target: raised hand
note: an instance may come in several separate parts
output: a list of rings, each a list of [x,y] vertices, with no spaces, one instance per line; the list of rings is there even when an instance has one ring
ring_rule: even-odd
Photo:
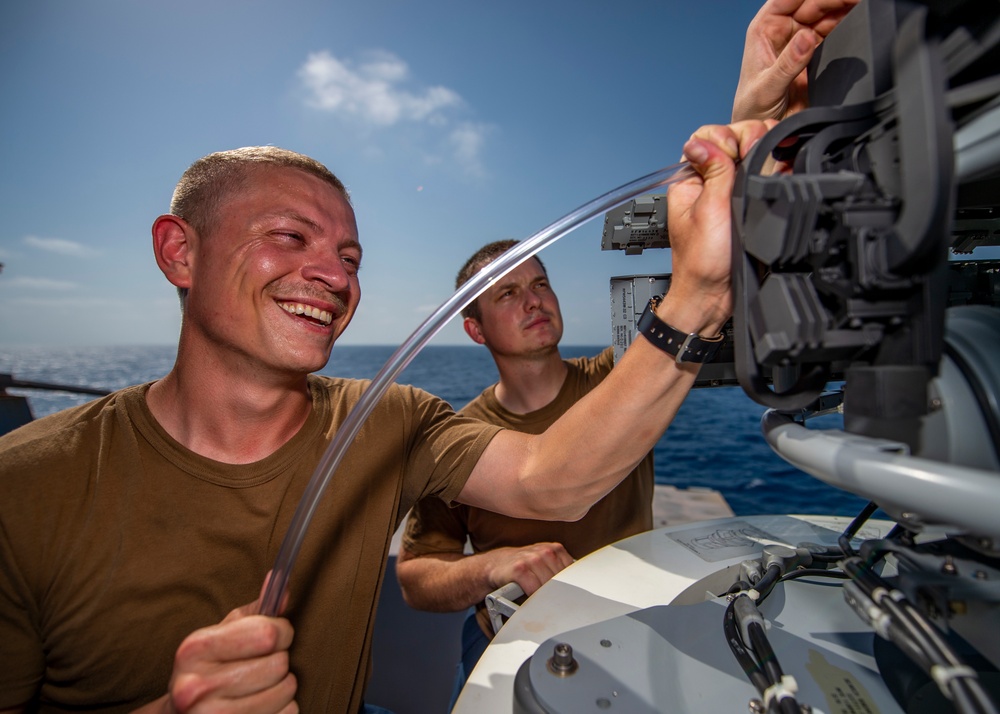
[[[734,122],[749,119],[782,119],[806,107],[808,102],[806,69],[815,49],[860,0],[767,0],[748,26],[738,85],[734,101],[732,118]]]
[[[670,186],[668,193],[668,226],[671,242],[673,277],[670,288],[664,300],[675,327],[684,331],[706,334],[713,330],[718,331],[731,313],[732,302],[730,286],[731,266],[731,199],[736,165],[775,122],[746,121],[728,125],[707,125],[698,129],[684,146],[685,157],[696,171],[695,176]]]

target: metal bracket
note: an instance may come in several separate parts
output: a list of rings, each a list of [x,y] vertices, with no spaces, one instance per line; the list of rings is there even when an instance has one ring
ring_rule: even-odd
[[[510,618],[519,608],[519,604],[515,601],[524,597],[525,593],[517,583],[511,582],[488,594],[485,599],[486,606],[495,635],[504,624],[505,620]]]

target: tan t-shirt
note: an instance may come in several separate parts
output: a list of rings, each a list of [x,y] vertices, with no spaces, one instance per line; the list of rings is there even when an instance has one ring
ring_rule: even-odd
[[[652,499],[654,487],[653,455],[651,451],[618,486],[590,509],[585,517],[575,522],[565,522],[519,519],[464,505],[450,507],[438,499],[425,499],[419,502],[408,518],[403,537],[405,548],[417,556],[439,553],[463,553],[467,536],[475,553],[484,552],[500,547],[518,547],[540,542],[560,542],[574,558],[579,558],[599,548],[652,527]],[[607,376],[614,364],[613,349],[609,348],[596,357],[565,360],[569,371],[557,398],[541,410],[522,415],[513,413],[503,407],[495,398],[495,385],[490,387],[460,411],[462,415],[472,416],[495,425],[527,433],[540,434]],[[492,631],[484,603],[477,603],[477,618],[483,631],[492,638]]]
[[[177,645],[193,630],[219,622],[231,609],[256,599],[308,482],[332,436],[363,392],[368,382],[310,377],[314,410],[300,432],[270,457],[249,465],[228,465],[200,457],[177,443],[155,422],[144,401],[148,385],[129,388],[88,404],[37,421],[0,439],[0,690],[0,710],[39,697],[42,711],[126,711],[165,694]],[[429,494],[450,500],[458,494],[480,455],[498,429],[455,414],[444,401],[414,388],[392,385],[365,422],[322,498],[290,575],[288,616],[296,630],[290,664],[299,681],[298,701],[303,712],[358,712],[368,674],[373,621],[392,533],[413,502]]]

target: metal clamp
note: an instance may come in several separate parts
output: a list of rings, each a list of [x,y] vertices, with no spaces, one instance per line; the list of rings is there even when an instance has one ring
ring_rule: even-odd
[[[492,627],[495,635],[507,620],[519,609],[519,604],[515,601],[524,597],[525,593],[517,583],[511,582],[488,594],[485,599],[485,603]]]

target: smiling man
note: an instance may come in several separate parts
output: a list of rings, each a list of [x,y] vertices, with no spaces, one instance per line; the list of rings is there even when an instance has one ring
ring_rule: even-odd
[[[397,561],[396,573],[406,602],[417,609],[439,612],[454,612],[475,606],[463,626],[461,652],[452,699],[452,704],[494,634],[483,600],[490,591],[515,581],[528,596],[573,561],[603,546],[651,528],[654,475],[652,453],[647,453],[633,471],[610,493],[593,506],[584,518],[571,522],[518,519],[463,505],[452,508],[438,499],[421,499],[409,516]],[[544,266],[538,258],[531,258],[496,282],[463,311],[465,331],[474,342],[487,347],[496,364],[500,379],[459,412],[508,429],[533,434],[542,433],[575,403],[604,380],[614,366],[613,347],[595,357],[563,360],[558,347],[563,331],[562,311]],[[517,243],[509,240],[486,244],[467,261],[456,278],[456,289]],[[471,543],[473,553],[465,554],[466,539]]]
[[[257,615],[256,599],[307,484],[331,438],[368,386],[364,381],[315,376],[358,307],[361,252],[354,214],[342,183],[309,157],[272,147],[250,147],[210,155],[194,163],[178,184],[170,212],[153,221],[153,254],[162,272],[181,293],[183,317],[176,362],[165,377],[33,422],[0,439],[0,711],[313,712],[363,712],[374,615],[392,534],[415,502],[431,496],[521,518],[579,520],[636,466],[669,423],[694,381],[699,365],[680,362],[651,342],[638,341],[602,383],[540,435],[525,434],[454,413],[447,403],[421,390],[393,384],[361,428],[320,505],[290,576],[288,605],[281,618]],[[730,311],[728,233],[699,215],[713,206],[726,212],[735,156],[765,131],[762,123],[733,128],[708,127],[688,143],[705,178],[690,179],[691,209],[672,226],[674,283],[655,314],[684,332],[716,334]],[[538,300],[538,313],[525,321],[501,299],[489,308],[524,328],[515,340],[551,352],[562,332],[557,304],[534,274],[540,264],[531,260],[507,284],[515,295],[526,289]]]
[[[324,166],[307,157],[270,146],[212,153],[191,166],[177,187],[170,211],[152,223],[153,248],[159,268],[182,295],[183,316],[176,363],[165,377],[35,421],[0,440],[0,711],[293,712],[363,712],[375,610],[393,532],[414,503],[429,496],[522,518],[577,520],[625,478],[667,427],[694,382],[699,364],[680,361],[652,341],[638,340],[606,378],[541,434],[525,434],[454,413],[446,402],[420,390],[396,384],[381,398],[348,450],[302,544],[289,584],[288,606],[282,617],[263,617],[254,603],[231,610],[257,597],[308,482],[333,435],[367,388],[364,381],[315,376],[358,307],[361,252],[353,210],[343,186]],[[672,218],[674,281],[654,315],[682,332],[716,335],[730,313],[729,256],[728,203],[735,159],[766,131],[761,122],[704,129],[685,145],[699,176],[671,188],[684,210]],[[554,299],[545,298],[545,318],[527,320],[522,338],[552,350],[560,332]]]

